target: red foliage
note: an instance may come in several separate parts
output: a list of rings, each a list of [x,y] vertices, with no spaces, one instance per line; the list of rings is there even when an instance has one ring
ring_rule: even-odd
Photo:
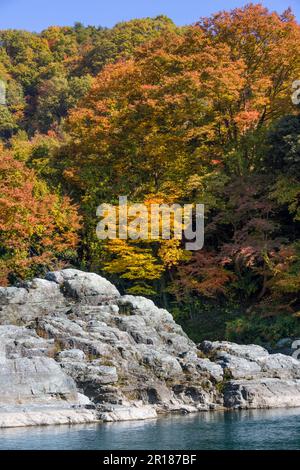
[[[44,183],[38,181],[33,170],[27,169],[22,162],[16,161],[11,155],[7,154],[1,156],[0,165],[0,283],[8,284],[8,275],[13,272],[21,277],[32,272],[37,265],[48,265],[54,262],[64,255],[67,250],[74,250],[78,242],[77,232],[80,226],[80,221],[76,208],[67,197],[62,197],[49,191]]]

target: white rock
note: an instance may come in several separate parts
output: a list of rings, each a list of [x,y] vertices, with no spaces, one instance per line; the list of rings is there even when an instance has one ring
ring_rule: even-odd
[[[111,411],[104,412],[100,414],[100,418],[105,422],[121,421],[142,420],[157,418],[157,414],[155,408],[149,405],[145,405],[143,406],[135,406],[127,407],[123,406],[117,407],[113,407]]]
[[[248,409],[267,408],[300,407],[300,380],[286,380],[271,378],[263,378],[265,379],[253,380],[249,380],[231,381],[227,384],[224,395],[224,406],[231,408]]]
[[[258,345],[251,344],[249,345],[241,345],[225,341],[217,341],[213,342],[205,341],[200,344],[199,348],[203,351],[207,353],[226,352],[234,356],[252,360],[256,360],[256,358],[264,357],[269,355],[268,351],[264,348]]]
[[[230,354],[224,353],[217,353],[217,362],[232,378],[237,379],[245,378],[246,379],[250,379],[257,378],[260,374],[262,370],[258,363],[253,361],[250,361],[242,357],[234,356]]]
[[[67,269],[61,271],[49,273],[46,275],[47,279],[63,286],[63,287],[70,296],[78,299],[82,299],[86,297],[96,296],[109,297],[113,298],[121,296],[115,286],[106,279],[94,273],[88,273],[73,269]]]
[[[58,361],[63,361],[65,360],[73,362],[72,361],[78,362],[83,361],[84,361],[86,357],[85,353],[82,350],[78,349],[71,349],[67,350],[64,350],[58,353],[57,358]]]
[[[0,428],[8,428],[30,426],[35,426],[71,424],[82,424],[100,421],[99,420],[96,413],[94,410],[80,409],[56,409],[50,410],[46,408],[39,411],[29,410],[23,410],[12,412],[0,412]]]

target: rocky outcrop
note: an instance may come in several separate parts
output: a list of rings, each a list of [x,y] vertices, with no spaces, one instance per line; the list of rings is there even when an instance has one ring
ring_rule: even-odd
[[[241,409],[283,407],[292,407],[300,406],[300,362],[292,357],[280,353],[274,354],[269,354],[267,350],[258,345],[241,345],[225,342],[214,342],[204,341],[199,347],[204,352],[208,354],[216,363],[220,364],[223,370],[225,380],[223,381],[224,403],[225,408]]]
[[[158,413],[175,412],[187,413],[214,409],[286,406],[300,406],[300,363],[291,357],[280,354],[270,354],[262,347],[253,345],[243,346],[225,342],[204,342],[197,347],[185,334],[166,310],[156,307],[151,300],[128,295],[122,296],[110,282],[100,276],[71,269],[48,273],[45,279],[35,279],[18,287],[0,288],[0,426],[12,426],[88,422],[98,420],[111,421],[155,418]]]
[[[10,325],[0,327],[0,427],[5,427],[38,424],[84,423],[98,420],[95,410],[87,410],[85,398],[79,394],[74,380],[68,376],[53,358],[55,347],[54,340],[46,340],[38,336],[34,330]]]
[[[285,407],[300,407],[300,380],[285,380],[273,378],[263,378],[265,379],[231,381],[226,384],[224,392],[224,403],[226,407],[236,409],[276,408]]]

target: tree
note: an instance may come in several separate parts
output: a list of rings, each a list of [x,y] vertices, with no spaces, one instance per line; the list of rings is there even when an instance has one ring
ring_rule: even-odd
[[[34,126],[42,132],[46,132],[54,126],[59,124],[71,108],[75,107],[82,97],[87,94],[92,82],[92,77],[88,75],[81,77],[73,77],[68,80],[66,76],[62,75],[55,75],[54,77],[48,80],[44,80],[38,88],[38,95],[35,116],[36,124]]]
[[[5,284],[14,279],[32,275],[46,268],[53,267],[59,260],[66,261],[76,255],[76,249],[78,242],[78,231],[80,227],[80,220],[78,216],[76,206],[72,205],[69,199],[50,192],[44,182],[38,181],[33,170],[27,169],[23,163],[15,160],[11,155],[2,152],[0,162],[0,261],[1,283]]]
[[[121,59],[126,59],[132,57],[135,49],[139,46],[151,39],[159,36],[163,33],[177,29],[172,21],[165,16],[159,16],[155,18],[136,19],[126,22],[117,23],[112,29],[103,29],[99,31],[97,35],[96,44],[89,48],[83,56],[81,63],[79,63],[79,70],[96,74],[100,72],[106,64],[114,62]]]
[[[214,16],[193,27],[167,31],[136,49],[131,58],[107,65],[96,78],[89,94],[70,114],[66,127],[70,140],[59,157],[66,183],[81,203],[85,216],[87,231],[95,231],[94,214],[99,203],[116,201],[119,195],[128,195],[130,202],[143,202],[150,197],[161,196],[164,202],[194,202],[196,196],[208,200],[208,220],[220,218],[226,226],[226,235],[236,237],[233,244],[219,241],[211,247],[210,254],[227,256],[232,264],[227,269],[239,277],[239,289],[247,299],[254,293],[264,296],[265,282],[269,275],[264,255],[280,243],[275,235],[276,223],[269,219],[269,209],[273,205],[266,192],[251,193],[252,175],[265,169],[266,136],[272,122],[291,108],[290,81],[300,71],[300,30],[292,16],[271,14],[264,7],[251,5],[245,8]],[[124,276],[122,256],[129,250],[134,264],[134,251],[127,246],[114,250],[113,266]],[[233,206],[227,203],[226,180],[232,181],[230,197],[236,198]],[[139,245],[135,257],[146,252],[150,247]],[[152,253],[160,264],[157,246]],[[235,272],[240,262],[244,265],[240,274]],[[248,213],[243,215],[240,205],[247,208]],[[220,276],[225,279],[224,270],[220,270]],[[238,180],[241,184],[240,190],[235,186]],[[215,238],[222,231],[219,226]],[[216,186],[222,192],[217,195]],[[166,276],[169,270],[164,265]]]
[[[264,127],[269,126],[272,122],[293,109],[291,98],[291,84],[299,75],[300,56],[299,52],[300,38],[300,28],[295,18],[289,10],[280,15],[276,13],[270,13],[261,5],[250,4],[242,8],[238,8],[228,12],[220,12],[209,18],[202,19],[198,24],[199,28],[208,36],[216,47],[227,45],[230,49],[230,54],[233,61],[241,61],[244,65],[244,70],[241,75],[242,84],[239,94],[239,99],[224,108],[220,107],[220,112],[224,114],[223,124],[228,137],[224,142],[230,143],[228,157],[232,160],[231,164],[238,173],[251,171],[254,166],[259,166],[265,148],[261,149],[259,143],[265,140],[263,134]]]

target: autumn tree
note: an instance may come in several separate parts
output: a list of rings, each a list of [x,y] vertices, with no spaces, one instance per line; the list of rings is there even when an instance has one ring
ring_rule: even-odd
[[[19,277],[41,270],[42,266],[69,256],[75,246],[77,219],[75,207],[61,195],[71,196],[79,206],[83,224],[81,235],[78,266],[109,274],[123,291],[151,295],[178,315],[198,316],[203,322],[205,311],[210,315],[207,323],[211,337],[226,337],[236,340],[256,340],[256,334],[264,340],[297,329],[297,313],[300,309],[299,288],[299,246],[300,190],[299,109],[291,101],[291,83],[300,76],[300,27],[289,9],[281,14],[270,12],[261,5],[252,4],[203,18],[193,26],[177,27],[165,16],[121,22],[111,29],[77,24],[72,27],[50,27],[38,34],[21,31],[0,31],[0,78],[6,82],[7,104],[0,108],[0,135],[5,151],[1,151],[1,174],[2,246],[0,256],[5,278]],[[125,240],[99,241],[96,235],[96,207],[103,202],[118,204],[119,195],[128,195],[128,203],[157,201],[168,204],[205,203],[205,249],[191,254],[184,251],[184,240]],[[239,318],[232,318],[235,310],[239,311]]]
[[[78,231],[80,227],[80,220],[77,213],[77,209],[68,198],[60,196],[49,191],[45,184],[37,179],[33,170],[27,169],[23,163],[15,160],[12,156],[2,151],[0,163],[0,273],[1,284],[6,283],[14,279],[32,275],[50,267],[54,267],[59,262],[67,261],[76,255],[76,249],[78,242]]]
[[[262,170],[266,143],[265,136],[271,123],[291,109],[290,90],[291,81],[299,72],[300,34],[299,27],[289,12],[281,16],[269,12],[261,6],[251,6],[219,14],[180,31],[168,31],[135,50],[133,58],[108,65],[96,78],[90,93],[70,115],[67,126],[70,144],[62,150],[65,181],[81,201],[87,218],[93,217],[98,203],[117,200],[118,195],[127,194],[131,201],[143,202],[151,195],[162,194],[165,201],[194,202],[196,196],[208,203],[208,211],[221,209],[222,204],[214,199],[216,191],[206,191],[211,180],[224,187],[227,177],[247,178],[248,173]],[[254,231],[243,218],[240,223],[245,233]],[[94,230],[94,224],[87,222],[88,228]],[[251,241],[245,236],[244,246]]]

